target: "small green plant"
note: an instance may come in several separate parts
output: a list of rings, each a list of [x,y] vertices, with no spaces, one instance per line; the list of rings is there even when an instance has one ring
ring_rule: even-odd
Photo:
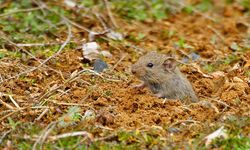
[[[113,95],[113,92],[109,90],[105,91],[104,91],[102,95],[105,97],[109,97]]]
[[[14,131],[16,128],[21,122],[17,121],[16,123],[12,118],[9,117],[7,118],[10,126]]]
[[[232,64],[232,63],[237,61],[238,59],[239,61],[239,57],[236,55],[232,54],[230,55],[223,60],[223,64],[227,65]]]
[[[32,149],[32,144],[29,143],[25,141],[21,141],[17,144],[18,148],[18,149],[23,150]]]
[[[139,33],[137,37],[137,40],[142,40],[145,36],[145,34],[141,33]]]
[[[20,76],[19,79],[22,81],[24,81],[33,85],[37,82],[35,81],[37,80],[29,78],[24,76]]]
[[[225,139],[218,139],[213,142],[211,147],[216,148],[221,148],[227,150],[232,150],[230,149],[239,150],[244,150],[250,148],[250,139],[248,137],[244,137],[238,136],[236,137],[232,137]]]
[[[80,108],[76,106],[72,106],[74,107],[70,107],[68,111],[68,112],[58,119],[59,123],[58,123],[60,127],[66,127],[70,125],[71,125],[77,121],[80,121],[81,117],[82,117],[80,113]]]
[[[2,53],[0,50],[0,59],[4,58],[5,57],[5,53]]]
[[[213,4],[211,0],[201,0],[201,2],[195,6],[198,10],[205,12],[206,11],[211,10],[211,9],[213,6]]]
[[[135,37],[134,35],[129,35],[128,39],[134,42],[138,42],[142,41],[145,37],[146,35],[142,33],[138,33]]]
[[[193,48],[190,44],[189,46],[185,41],[185,38],[182,37],[178,40],[180,41],[175,42],[175,45],[179,47],[180,48],[188,48],[192,49]]]
[[[248,9],[249,12],[250,8],[250,0],[241,0],[243,1],[239,1],[242,6],[247,9]]]
[[[95,5],[94,0],[82,0],[81,3],[81,5],[86,7],[90,7],[94,5]]]
[[[0,49],[0,59],[5,57],[16,58],[21,58],[22,56],[22,52],[18,51],[9,51],[5,49]]]
[[[35,42],[40,40],[44,40],[46,38],[46,34],[52,34],[56,33],[57,29],[57,25],[61,20],[60,16],[55,14],[54,12],[48,11],[44,14],[40,9],[23,12],[23,11],[18,12],[17,10],[22,10],[34,8],[33,7],[32,1],[22,0],[18,1],[14,1],[8,4],[7,7],[3,7],[0,11],[4,14],[7,14],[3,16],[1,16],[0,23],[0,30],[4,31],[13,42]],[[70,13],[61,8],[56,6],[54,6],[50,9],[60,14],[66,16]]]
[[[162,35],[163,38],[170,38],[174,36],[176,32],[175,30],[163,30]]]
[[[203,66],[202,69],[209,73],[210,73],[215,71],[215,66],[212,64],[207,64]]]
[[[62,148],[65,149],[72,149],[75,144],[79,143],[79,141],[83,138],[79,137],[70,137],[72,138],[67,138],[58,140],[57,142],[57,146]],[[80,145],[79,148],[81,147]]]
[[[192,7],[194,6],[188,5],[184,7],[183,10],[185,12],[189,14],[191,14],[192,13],[194,8]]]
[[[244,74],[245,76],[250,77],[250,71],[246,71]]]
[[[246,137],[249,135],[244,135],[242,132],[242,128],[249,126],[249,124],[250,118],[248,117],[229,116],[228,116],[226,120],[225,119],[225,124],[227,124],[228,128],[228,137],[224,139],[218,138],[213,141],[211,145],[212,148],[216,148],[220,147],[220,148],[228,150],[232,149],[243,150],[248,149],[250,146],[250,141],[249,137]]]

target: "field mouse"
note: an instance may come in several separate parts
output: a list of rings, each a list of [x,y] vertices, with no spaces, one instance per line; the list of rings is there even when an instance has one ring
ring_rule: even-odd
[[[142,84],[135,86],[141,88],[142,88],[147,86],[157,97],[171,99],[179,99],[181,100],[188,99],[192,102],[196,102],[199,100],[198,99],[194,91],[192,86],[186,77],[181,72],[177,66],[177,61],[172,57],[162,54],[156,53],[158,52],[152,51],[154,52],[149,52],[145,55],[139,58],[139,59],[136,63],[132,65],[131,72],[143,82]]]

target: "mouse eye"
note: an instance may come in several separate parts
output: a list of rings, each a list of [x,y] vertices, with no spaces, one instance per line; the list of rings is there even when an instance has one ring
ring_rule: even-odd
[[[152,68],[153,66],[153,64],[152,63],[149,63],[148,62],[147,67]]]

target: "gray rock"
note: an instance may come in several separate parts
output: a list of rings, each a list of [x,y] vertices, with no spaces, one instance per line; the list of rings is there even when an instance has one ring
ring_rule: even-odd
[[[101,59],[96,59],[94,62],[94,66],[93,64],[94,68],[94,72],[95,71],[99,73],[103,71],[104,69],[108,68],[108,66],[106,62],[105,62]]]

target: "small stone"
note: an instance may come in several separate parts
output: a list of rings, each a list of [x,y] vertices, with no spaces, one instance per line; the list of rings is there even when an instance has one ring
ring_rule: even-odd
[[[123,40],[124,39],[122,34],[118,32],[113,31],[112,29],[108,34],[107,32],[107,37],[114,40]]]
[[[103,71],[104,69],[108,68],[108,65],[105,63],[107,62],[105,62],[101,59],[96,59],[94,63],[94,71],[95,71],[99,73]]]
[[[184,58],[183,56],[182,63],[188,63],[189,62],[189,58],[185,56]]]
[[[91,42],[87,43],[84,43],[82,46],[83,55],[85,59],[87,59],[91,61],[97,58],[98,58],[98,56],[100,52],[98,51],[100,48],[99,44],[98,44],[95,42]]]
[[[240,50],[240,48],[237,43],[233,42],[232,42],[230,46],[230,49],[234,51]]]
[[[94,111],[90,110],[88,110],[84,113],[84,117],[83,115],[82,120],[90,120],[95,119],[95,115]]]
[[[192,52],[189,56],[193,59],[191,60],[195,60],[194,61],[200,58],[200,55],[196,53]]]

